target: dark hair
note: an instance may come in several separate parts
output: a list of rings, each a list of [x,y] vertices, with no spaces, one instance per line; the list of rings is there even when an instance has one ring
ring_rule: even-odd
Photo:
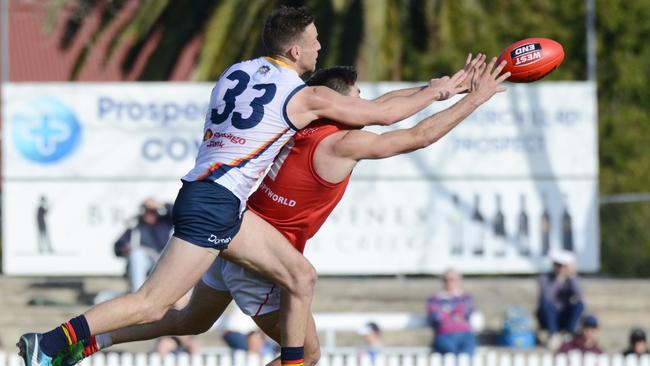
[[[634,343],[642,341],[646,341],[646,335],[644,330],[640,328],[633,328],[630,334],[630,343]]]
[[[376,333],[381,333],[381,331],[378,325],[374,322],[369,322],[368,324],[367,322],[367,327],[371,330]]]
[[[282,6],[279,8],[275,9],[265,21],[262,37],[263,43],[269,55],[275,55],[283,53],[289,44],[297,40],[302,34],[307,26],[314,22],[314,17],[309,8],[303,6],[298,8],[292,7]]]
[[[350,87],[354,85],[357,79],[357,73],[353,66],[335,66],[329,68],[321,69],[312,74],[312,76],[305,82],[309,86],[325,86],[338,92],[348,96]]]

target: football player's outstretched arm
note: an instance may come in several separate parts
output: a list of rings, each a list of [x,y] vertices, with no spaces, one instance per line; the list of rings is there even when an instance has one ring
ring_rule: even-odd
[[[452,106],[421,121],[411,128],[393,131],[377,135],[370,132],[358,130],[351,130],[332,147],[335,155],[356,160],[365,159],[379,159],[409,152],[429,146],[437,141],[473,112],[477,108],[488,100],[496,93],[506,90],[499,85],[509,77],[509,72],[499,76],[505,62],[495,67],[496,57],[486,66],[484,65],[476,71],[472,77],[472,92]]]
[[[385,102],[393,98],[398,97],[408,97],[413,95],[420,91],[422,91],[430,85],[422,85],[422,86],[400,89],[389,92],[382,95],[372,100],[374,102]],[[434,80],[436,79],[431,79]]]
[[[431,79],[428,85],[395,90],[384,94],[379,97],[374,99],[375,102],[383,102],[395,97],[407,97],[412,95],[435,83],[439,79]],[[464,69],[468,76],[472,69],[483,63],[485,60],[485,55],[479,52],[473,59],[471,52],[467,57]],[[461,82],[462,89],[461,93],[471,91],[471,78],[467,76],[462,84]]]
[[[445,77],[432,81],[430,85],[411,95],[394,97],[381,101],[371,101],[349,96],[345,96],[325,86],[306,87],[295,95],[290,101],[287,107],[287,112],[290,120],[297,128],[303,128],[311,122],[320,119],[328,119],[352,126],[363,126],[375,124],[380,125],[389,125],[409,117],[426,107],[433,101],[446,99],[463,91],[463,83],[468,73],[461,69],[451,77]]]

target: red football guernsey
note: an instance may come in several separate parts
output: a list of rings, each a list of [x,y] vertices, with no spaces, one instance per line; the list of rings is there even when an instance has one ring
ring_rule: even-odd
[[[263,218],[284,235],[302,253],[307,240],[313,236],[320,228],[342,197],[350,179],[350,174],[341,182],[335,184],[330,183],[319,177],[313,166],[313,155],[319,143],[326,137],[342,129],[337,124],[321,122],[311,124],[294,135],[293,139],[288,141],[277,157],[269,172],[255,192],[249,197],[248,208]]]

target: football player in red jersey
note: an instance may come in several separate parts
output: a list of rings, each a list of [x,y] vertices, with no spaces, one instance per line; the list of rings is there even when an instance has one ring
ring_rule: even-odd
[[[496,65],[496,58],[486,65],[482,56],[480,61],[472,73],[471,91],[452,106],[421,121],[413,127],[379,134],[351,128],[326,120],[316,121],[297,133],[279,154],[267,175],[248,201],[248,208],[267,221],[285,236],[298,251],[302,252],[308,239],[315,234],[341,199],[346,188],[353,169],[361,159],[381,159],[421,149],[436,142],[495,94],[506,90],[500,85],[510,74],[499,75],[504,64]],[[196,286],[189,304],[181,310],[171,309],[159,322],[122,329],[97,336],[96,341],[83,355],[88,355],[114,344],[154,338],[165,335],[199,334],[207,331],[225,310],[229,303],[234,299],[243,312],[252,317],[264,332],[277,341],[281,338],[279,326],[280,290],[275,284],[228,261],[218,258]],[[316,72],[308,81],[307,85],[324,85],[344,95],[359,96],[359,89],[356,84],[356,71],[350,67],[334,67]],[[305,365],[315,365],[319,358],[319,345],[313,317],[309,319],[305,344]],[[419,88],[400,90],[400,97],[417,92]]]

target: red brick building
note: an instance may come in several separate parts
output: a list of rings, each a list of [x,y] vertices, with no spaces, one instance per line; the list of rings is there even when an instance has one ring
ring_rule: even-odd
[[[2,57],[8,64],[8,77],[10,82],[37,82],[68,81],[77,57],[83,50],[87,42],[98,28],[101,6],[98,6],[85,17],[77,35],[67,50],[62,50],[59,46],[65,27],[65,23],[73,9],[73,5],[66,5],[59,16],[48,25],[48,10],[53,2],[45,0],[0,0],[8,2],[8,25],[1,24],[8,32],[8,44],[1,50],[8,49],[8,57]],[[97,40],[78,74],[77,81],[103,81],[136,80],[142,69],[144,62],[156,45],[158,39],[155,29],[153,36],[144,46],[131,71],[127,74],[122,73],[120,66],[129,45],[128,40],[121,45],[109,63],[102,65],[108,45],[122,25],[128,20],[142,2],[136,1],[128,1],[108,28]],[[188,80],[200,48],[202,37],[196,37],[183,51],[170,78],[176,81]]]

